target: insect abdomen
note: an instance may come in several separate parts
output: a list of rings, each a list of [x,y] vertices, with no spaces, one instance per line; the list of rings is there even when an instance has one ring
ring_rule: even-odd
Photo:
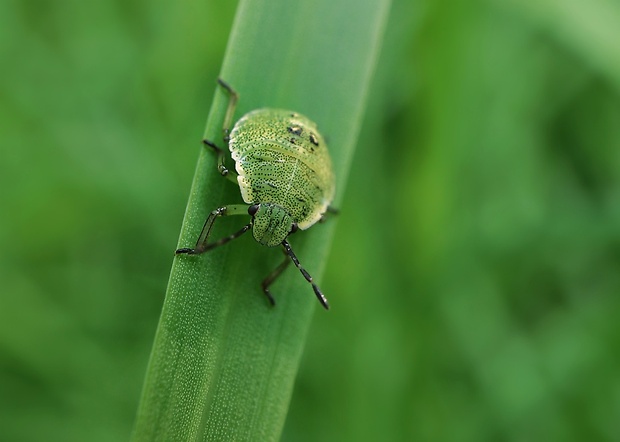
[[[302,115],[283,110],[261,109],[249,113],[237,122],[230,135],[229,147],[239,175],[238,180],[242,196],[246,203],[273,203],[284,207],[293,217],[302,230],[314,224],[326,210],[333,196],[334,190],[333,174],[327,148],[314,123]]]
[[[323,193],[321,183],[317,181],[317,175],[308,165],[299,159],[271,149],[266,145],[249,150],[237,163],[237,170],[239,174],[239,182],[244,200],[248,203],[260,202],[277,204],[288,210],[298,224],[302,227],[319,212],[319,217],[324,209],[326,197]]]

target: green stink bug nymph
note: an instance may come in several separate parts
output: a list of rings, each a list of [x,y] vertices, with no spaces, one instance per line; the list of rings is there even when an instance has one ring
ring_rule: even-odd
[[[312,287],[318,299],[325,309],[329,308],[327,300],[308,272],[302,267],[287,240],[288,236],[299,229],[307,229],[322,219],[326,212],[333,211],[330,206],[334,195],[335,183],[331,162],[325,141],[312,121],[299,113],[285,110],[265,108],[252,111],[246,114],[230,129],[238,96],[234,89],[221,79],[217,79],[220,86],[227,92],[229,99],[223,127],[223,142],[227,145],[235,164],[235,172],[228,170],[225,164],[225,151],[209,140],[203,140],[204,144],[214,150],[218,157],[217,166],[220,174],[238,184],[244,204],[237,204],[220,207],[210,213],[194,248],[183,248],[176,250],[176,254],[200,254],[227,243],[251,229],[256,242],[269,247],[281,246],[286,256],[284,261],[262,281],[262,289],[273,306],[276,302],[268,288],[292,261]],[[207,243],[214,223],[219,216],[250,215],[251,221],[236,233],[211,243]]]

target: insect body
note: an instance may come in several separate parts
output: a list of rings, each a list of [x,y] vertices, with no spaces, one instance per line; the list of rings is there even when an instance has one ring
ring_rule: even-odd
[[[213,211],[207,219],[195,247],[178,249],[175,254],[199,254],[226,243],[251,229],[256,242],[271,247],[282,246],[286,256],[285,261],[272,272],[262,283],[263,290],[273,305],[275,301],[268,288],[288,265],[292,261],[308,282],[312,284],[316,296],[325,308],[329,308],[326,298],[307,272],[300,264],[287,240],[288,235],[300,229],[307,229],[323,218],[327,211],[333,211],[330,206],[335,190],[334,177],[327,147],[315,124],[306,117],[295,112],[273,109],[259,109],[246,114],[229,131],[238,95],[227,83],[220,79],[219,83],[229,95],[229,102],[223,127],[224,141],[228,146],[235,164],[236,173],[225,168],[225,151],[209,140],[203,142],[218,154],[218,169],[220,173],[238,184],[244,201],[247,205],[238,204],[221,207]],[[221,215],[251,215],[251,221],[236,233],[213,243],[208,243],[208,237],[216,218]]]

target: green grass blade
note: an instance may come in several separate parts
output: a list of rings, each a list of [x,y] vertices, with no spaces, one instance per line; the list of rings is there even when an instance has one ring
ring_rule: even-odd
[[[150,361],[133,436],[133,440],[276,440],[281,433],[312,312],[317,303],[311,288],[292,266],[271,288],[278,304],[270,309],[260,289],[260,281],[283,259],[280,251],[261,247],[247,235],[226,246],[198,257],[180,256],[174,260],[165,302]],[[265,106],[288,108],[305,114],[315,121],[328,141],[337,179],[336,206],[343,193],[348,169],[359,130],[369,83],[378,55],[382,33],[389,7],[389,0],[365,1],[302,0],[292,4],[283,0],[241,0],[220,75],[241,94],[235,118],[252,109]],[[219,206],[241,202],[238,188],[217,174],[212,152],[203,151],[200,156],[179,243],[180,247],[192,246],[209,211]],[[305,268],[319,281],[335,223],[329,222],[292,236],[291,243]],[[227,97],[220,91],[215,96],[205,134],[208,139],[219,140]],[[235,217],[218,221],[213,238],[227,235],[248,221]],[[338,295],[324,289],[334,308],[338,309]]]

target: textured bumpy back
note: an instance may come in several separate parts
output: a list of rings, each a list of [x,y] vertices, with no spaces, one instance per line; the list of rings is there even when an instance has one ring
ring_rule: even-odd
[[[243,199],[247,204],[270,203],[279,205],[287,210],[301,229],[307,229],[319,220],[333,199],[335,187],[331,162],[326,144],[313,122],[306,117],[292,111],[272,109],[258,109],[243,116],[235,125],[230,134],[229,148],[238,173],[238,181]]]

